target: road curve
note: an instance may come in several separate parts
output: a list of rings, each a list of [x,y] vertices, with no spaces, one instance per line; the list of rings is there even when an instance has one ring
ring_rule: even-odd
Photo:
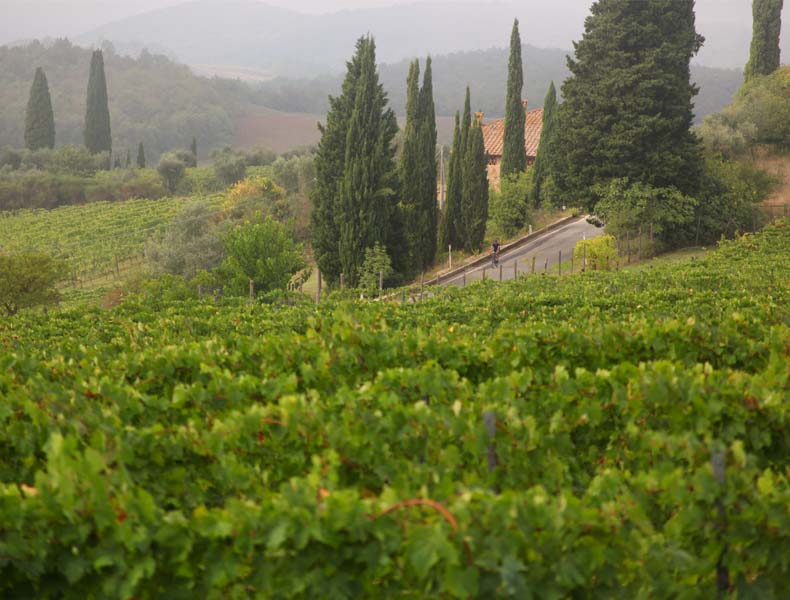
[[[560,254],[562,251],[563,271],[570,270],[570,264],[565,265],[570,259],[576,242],[602,235],[604,230],[588,223],[583,216],[579,219],[538,237],[524,245],[501,255],[500,259],[502,280],[513,279],[516,271],[520,274],[531,272],[533,256],[535,259],[535,273],[546,271],[556,273]],[[493,269],[489,262],[484,265],[466,270],[466,284],[480,280],[485,277],[499,280],[500,269]],[[463,286],[465,276],[461,274],[441,281],[441,285],[450,285]],[[574,270],[578,270],[581,265],[574,265]]]

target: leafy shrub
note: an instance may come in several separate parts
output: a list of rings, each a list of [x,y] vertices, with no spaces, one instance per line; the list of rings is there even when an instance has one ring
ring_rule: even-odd
[[[513,174],[505,177],[501,180],[501,191],[492,193],[489,203],[490,234],[497,234],[507,238],[516,236],[521,231],[528,221],[529,197],[533,186],[532,179],[532,169],[524,173]]]
[[[675,188],[658,188],[642,183],[630,183],[628,179],[613,179],[607,184],[598,187],[597,192],[601,198],[594,210],[607,224],[607,231],[617,236],[647,235],[650,242],[657,240],[669,246],[678,242],[676,235],[679,229],[693,222],[697,200],[684,195]]]
[[[218,272],[231,294],[244,295],[248,293],[250,279],[254,284],[256,293],[260,294],[277,289],[286,289],[292,276],[305,267],[302,247],[294,242],[293,237],[285,226],[267,216],[264,220],[235,227],[226,234],[222,241],[226,257]]]
[[[391,260],[387,252],[386,248],[377,242],[372,248],[366,248],[365,253],[364,260],[360,270],[359,279],[359,287],[369,291],[378,289],[381,275],[385,281],[392,275],[394,271],[391,264]]]
[[[574,261],[583,268],[585,259],[586,259],[586,268],[594,270],[609,270],[614,268],[618,257],[618,253],[614,236],[610,235],[604,235],[597,237],[577,242],[574,248]]]
[[[173,153],[169,153],[162,156],[157,166],[157,171],[162,178],[169,192],[174,194],[179,183],[184,176],[186,168],[186,164]]]
[[[23,253],[10,255],[0,254],[0,307],[10,316],[15,314],[22,309],[36,306],[52,304],[58,301],[59,295],[54,286],[65,277],[65,264],[61,261],[55,259],[48,255],[35,253]]]
[[[245,176],[247,165],[246,157],[243,154],[232,151],[229,147],[222,150],[215,152],[212,156],[214,160],[214,170],[216,178],[227,187],[243,179]]]

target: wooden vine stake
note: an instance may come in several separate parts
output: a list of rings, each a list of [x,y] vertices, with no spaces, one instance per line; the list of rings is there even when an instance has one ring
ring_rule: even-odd
[[[496,422],[496,416],[494,412],[490,411],[483,412],[483,419],[487,434],[489,438],[489,443],[487,451],[487,461],[488,469],[490,473],[494,471],[498,464],[495,444]]]

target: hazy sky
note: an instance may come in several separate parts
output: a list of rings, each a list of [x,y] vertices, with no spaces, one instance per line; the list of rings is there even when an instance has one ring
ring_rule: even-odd
[[[76,36],[111,21],[158,8],[184,3],[189,0],[0,0],[0,44],[37,37]],[[704,36],[707,32],[717,32],[717,25],[728,26],[721,30],[732,31],[732,25],[741,23],[749,29],[745,33],[748,39],[751,17],[751,0],[697,0],[698,29]],[[337,10],[403,4],[412,4],[420,0],[267,0],[263,3],[306,12],[333,12]],[[518,0],[511,3],[518,15],[530,14],[531,7],[545,7],[547,1],[567,16],[567,22],[575,27],[574,39],[580,38],[585,17],[588,13],[592,0]],[[709,48],[696,60],[706,63],[716,63],[715,48]],[[570,48],[572,39],[562,39],[564,33],[556,41],[555,47]],[[497,0],[443,0],[481,4]],[[790,16],[785,14],[785,33]],[[212,0],[222,5],[224,0]],[[787,47],[788,40],[784,40],[783,47]],[[729,43],[720,38],[719,43]],[[743,39],[736,42],[742,45]],[[534,12],[540,14],[540,8]]]

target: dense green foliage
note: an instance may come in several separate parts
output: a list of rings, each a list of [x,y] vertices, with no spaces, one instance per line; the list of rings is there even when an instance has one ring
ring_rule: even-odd
[[[462,242],[460,226],[461,214],[462,179],[462,156],[460,116],[456,110],[455,119],[455,124],[448,166],[446,197],[441,218],[440,235],[441,250],[450,245],[456,248],[462,247]]]
[[[24,139],[26,148],[33,151],[43,148],[53,148],[55,141],[55,128],[52,104],[46,77],[42,68],[38,67],[35,72],[34,79],[31,89],[26,111]]]
[[[490,190],[489,207],[487,234],[501,237],[506,239],[514,237],[529,223],[530,205],[530,198],[534,186],[533,181],[535,170],[528,167],[527,171],[505,177],[500,181],[500,191]]]
[[[566,201],[577,201],[591,208],[596,200],[594,186],[611,178],[623,177],[660,188],[673,187],[691,196],[699,189],[702,172],[701,148],[697,138],[690,130],[693,118],[692,99],[697,90],[690,82],[689,62],[701,46],[704,39],[695,32],[694,0],[662,0],[635,3],[624,0],[600,0],[593,5],[591,16],[586,20],[583,38],[575,46],[575,57],[567,62],[573,75],[561,86],[564,100],[559,110],[560,122],[557,132],[557,150],[550,168],[555,182]]]
[[[522,103],[522,93],[524,82],[524,70],[521,52],[522,48],[517,19],[515,19],[511,33],[506,96],[505,101],[504,134],[501,163],[500,168],[502,177],[523,172],[526,167],[525,128],[525,108]]]
[[[553,185],[553,178],[551,172],[551,166],[559,161],[556,155],[557,149],[557,141],[558,117],[557,112],[558,108],[556,90],[552,81],[544,101],[541,135],[534,166],[532,198],[534,204],[539,205],[553,201],[550,191]]]
[[[60,298],[54,286],[65,277],[63,262],[53,259],[50,255],[34,253],[21,253],[19,254],[0,254],[0,307],[8,317],[16,314],[22,309],[55,303]]]
[[[112,153],[112,139],[108,97],[103,55],[102,50],[95,50],[92,55],[88,84],[84,136],[84,142],[86,147],[91,154]]]
[[[197,136],[204,153],[233,141],[235,121],[254,94],[245,84],[228,80],[208,79],[195,76],[187,66],[178,64],[164,56],[143,52],[134,58],[115,52],[108,44],[102,50],[110,89],[109,107],[112,117],[113,146],[116,150],[135,149],[142,140],[148,154],[149,164],[156,164],[161,153],[180,147],[187,147],[193,136]],[[84,144],[85,95],[92,50],[71,44],[68,40],[58,40],[50,43],[33,42],[27,45],[0,47],[0,146],[22,147],[24,139],[24,113],[30,87],[30,75],[39,65],[45,70],[55,104],[55,122],[59,144]]]
[[[714,597],[732,592],[740,597],[783,597],[790,568],[787,401],[790,324],[790,224],[785,223],[729,244],[705,260],[641,270],[526,279],[447,289],[417,305],[330,301],[323,305],[224,307],[211,302],[166,304],[151,297],[107,313],[73,312],[11,318],[0,330],[0,527],[0,594],[11,597],[120,598],[249,597]]]
[[[745,79],[748,81],[758,76],[772,74],[780,65],[781,14],[783,6],[783,0],[753,0],[752,4],[753,14],[753,33],[750,50],[750,57],[745,69]]]
[[[219,269],[219,276],[231,295],[243,295],[248,293],[250,281],[253,285],[255,293],[259,294],[286,288],[293,275],[305,267],[303,247],[294,243],[292,233],[283,225],[270,217],[253,222],[246,223],[230,229],[221,240],[226,257]]]
[[[751,78],[738,91],[733,102],[719,113],[709,115],[698,129],[708,149],[727,158],[749,155],[755,144],[772,144],[784,149],[790,149],[790,104],[787,100],[790,95],[790,67],[781,67],[768,76]]]

